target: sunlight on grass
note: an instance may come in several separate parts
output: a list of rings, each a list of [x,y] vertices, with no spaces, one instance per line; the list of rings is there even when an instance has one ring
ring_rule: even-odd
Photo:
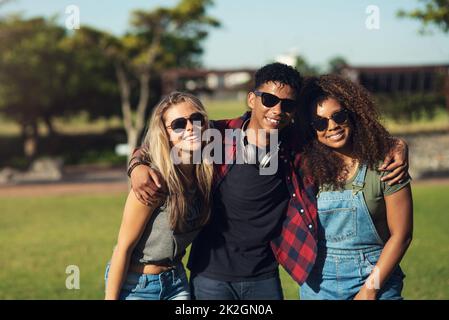
[[[125,198],[125,194],[119,195],[89,196],[67,196],[32,198],[0,198],[0,299],[102,299],[104,288],[103,278],[105,265],[110,258],[118,233]],[[449,233],[449,220],[447,216],[449,185],[444,186],[414,186],[415,229],[413,242],[402,264],[403,269],[406,274],[404,296],[408,299],[449,299]],[[69,290],[65,288],[66,268],[69,264],[79,266],[81,273],[81,290]],[[281,268],[281,278],[286,299],[298,299],[298,286]]]
[[[386,119],[382,122],[390,132],[394,134],[403,134],[421,132],[428,132],[444,130],[449,130],[449,113],[445,110],[439,110],[433,119],[423,118],[419,120],[415,120],[412,122],[407,122],[399,121],[401,122],[396,122],[391,119]]]

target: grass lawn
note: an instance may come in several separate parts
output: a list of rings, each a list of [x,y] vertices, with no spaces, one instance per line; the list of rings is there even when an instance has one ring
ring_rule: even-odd
[[[110,257],[117,235],[126,194],[120,195],[88,196],[29,197],[0,198],[0,299],[102,299],[104,287],[103,277],[105,264]],[[415,218],[415,226],[414,239],[402,265],[407,275],[404,294],[407,299],[449,299],[449,219],[447,215],[449,186],[414,186]],[[80,269],[80,290],[67,290],[65,284],[67,275],[65,272],[68,265],[77,265]],[[297,286],[282,269],[282,282],[286,299],[297,299]]]

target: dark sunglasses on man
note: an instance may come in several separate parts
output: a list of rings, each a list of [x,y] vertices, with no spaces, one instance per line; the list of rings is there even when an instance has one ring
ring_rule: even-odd
[[[275,95],[269,93],[258,91],[254,91],[254,94],[259,97],[261,97],[262,104],[267,108],[271,108],[275,106],[280,102],[281,102],[281,107],[282,111],[290,113],[294,111],[297,105],[297,101],[296,100],[288,99],[282,99],[278,97]]]
[[[198,123],[201,127],[205,124],[205,119],[204,115],[198,112],[194,113],[193,113],[188,117],[187,118],[183,117],[174,119],[171,123],[167,128],[169,128],[176,132],[176,133],[180,133],[186,129],[187,123],[189,121],[194,125],[198,125]]]
[[[311,124],[314,129],[318,131],[323,131],[327,129],[329,124],[329,120],[332,119],[336,124],[341,125],[347,122],[349,115],[346,109],[343,109],[332,114],[331,117],[327,118],[316,116],[316,119],[313,120]]]

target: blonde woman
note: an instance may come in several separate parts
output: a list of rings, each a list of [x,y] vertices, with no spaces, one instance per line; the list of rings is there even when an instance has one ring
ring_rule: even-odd
[[[205,162],[194,164],[193,154],[203,147],[202,134],[208,127],[208,118],[202,103],[194,96],[186,93],[174,92],[162,99],[155,108],[151,117],[148,131],[143,144],[143,154],[154,169],[158,170],[166,182],[169,196],[154,197],[145,207],[136,197],[133,191],[129,192],[125,206],[117,244],[106,270],[106,299],[149,300],[190,300],[189,286],[184,267],[181,261],[186,249],[209,218],[210,204],[210,195],[213,172],[213,165]]]

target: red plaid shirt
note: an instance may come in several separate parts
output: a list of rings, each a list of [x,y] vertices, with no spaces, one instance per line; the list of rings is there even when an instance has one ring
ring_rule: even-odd
[[[291,131],[286,136],[281,145],[279,152],[279,157],[280,161],[284,161],[285,180],[290,194],[290,200],[280,236],[271,241],[271,246],[277,260],[285,269],[300,285],[304,283],[315,262],[317,251],[317,242],[316,238],[317,222],[316,189],[312,183],[310,177],[305,176],[300,168],[301,155],[300,151],[301,141],[297,134]],[[221,131],[223,138],[226,129],[241,129],[244,121],[250,118],[250,113],[246,113],[241,117],[237,119],[213,121],[212,126]],[[215,191],[232,166],[232,164],[222,163],[224,164],[215,164],[214,173],[214,183],[213,190]],[[233,138],[231,142],[226,139],[223,142],[225,146],[225,152],[228,159],[235,159],[236,149],[236,142]]]

